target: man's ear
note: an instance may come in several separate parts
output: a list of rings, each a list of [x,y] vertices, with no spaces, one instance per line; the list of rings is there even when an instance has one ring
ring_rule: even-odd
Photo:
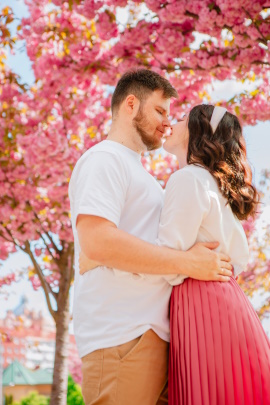
[[[131,115],[135,114],[136,115],[139,108],[139,105],[140,103],[136,96],[132,94],[131,94],[127,96],[124,103],[126,112]]]

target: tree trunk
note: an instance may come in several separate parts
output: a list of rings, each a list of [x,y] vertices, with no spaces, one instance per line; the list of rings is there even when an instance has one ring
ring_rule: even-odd
[[[66,295],[64,300],[58,302],[58,308],[56,318],[56,344],[55,351],[54,368],[52,390],[51,394],[50,405],[66,405],[67,401],[67,392],[68,370],[68,358],[69,336],[69,332],[68,330],[70,318],[69,307],[69,295]],[[61,291],[58,292],[61,294]]]
[[[73,266],[74,256],[74,243],[64,244],[62,251],[58,251],[60,258],[57,262],[60,276],[59,283],[59,288],[58,292],[54,292],[51,287],[47,282],[31,249],[30,243],[28,240],[23,249],[30,257],[45,293],[46,301],[50,312],[55,322],[56,328],[56,340],[53,377],[52,389],[50,401],[50,405],[66,405],[67,399],[68,367],[69,333],[69,324],[70,320],[69,305],[69,293],[71,282],[74,276],[74,270]],[[57,306],[56,310],[53,309],[51,301],[52,297],[56,300]],[[41,236],[49,252],[51,251],[42,235]],[[51,243],[55,243],[50,239],[50,235],[47,235],[51,242]],[[57,251],[57,246],[55,246],[55,250]]]

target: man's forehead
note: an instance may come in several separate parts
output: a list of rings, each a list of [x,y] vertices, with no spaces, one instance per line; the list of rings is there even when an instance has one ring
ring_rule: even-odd
[[[170,107],[171,98],[165,98],[163,93],[161,90],[157,90],[153,92],[147,100],[156,106],[161,108],[166,111],[168,111]]]

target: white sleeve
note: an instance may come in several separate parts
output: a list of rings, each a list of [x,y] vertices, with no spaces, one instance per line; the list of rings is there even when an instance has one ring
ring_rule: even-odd
[[[211,205],[209,196],[203,185],[191,172],[183,170],[179,170],[171,176],[167,184],[166,189],[164,205],[161,215],[157,244],[180,250],[185,251],[192,247],[196,241],[199,229],[205,216],[208,214]],[[173,275],[163,276],[169,283],[175,285],[181,283],[185,277],[181,275],[177,276]]]
[[[249,248],[246,235],[242,225],[240,221],[236,220],[234,224],[234,231],[231,238],[230,243],[230,255],[234,269],[234,276],[237,277],[241,272],[246,271],[249,258]]]
[[[117,157],[107,152],[92,152],[87,158],[79,167],[74,186],[75,191],[74,194],[75,225],[78,214],[85,214],[102,217],[112,222],[118,227],[126,196],[127,186],[127,177],[121,163]]]

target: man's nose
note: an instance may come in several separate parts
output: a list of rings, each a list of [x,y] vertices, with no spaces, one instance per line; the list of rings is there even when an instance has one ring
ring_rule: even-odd
[[[170,121],[168,117],[167,117],[165,118],[164,118],[163,122],[163,126],[166,127],[167,127],[171,126]]]

